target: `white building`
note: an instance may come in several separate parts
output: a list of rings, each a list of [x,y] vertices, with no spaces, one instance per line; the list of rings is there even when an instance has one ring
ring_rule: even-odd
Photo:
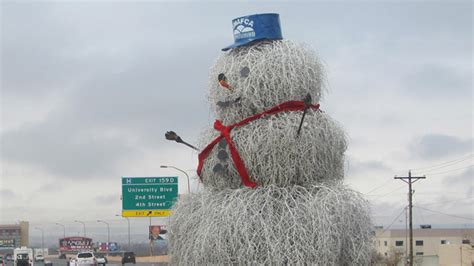
[[[471,244],[474,244],[474,229],[429,229],[413,229],[413,246],[414,262],[419,265],[470,265],[473,260],[473,249]],[[409,235],[407,230],[403,229],[397,229],[385,230],[382,228],[375,229],[375,245],[378,252],[383,257],[389,257],[395,253],[402,258],[402,266],[409,252]]]

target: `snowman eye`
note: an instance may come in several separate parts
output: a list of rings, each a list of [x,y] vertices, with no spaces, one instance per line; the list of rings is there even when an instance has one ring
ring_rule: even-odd
[[[222,73],[221,72],[218,76],[218,80],[219,82],[223,81],[227,81],[227,80],[226,76]]]
[[[250,69],[247,67],[243,67],[240,71],[240,72],[241,77],[248,77],[249,73],[250,73]]]

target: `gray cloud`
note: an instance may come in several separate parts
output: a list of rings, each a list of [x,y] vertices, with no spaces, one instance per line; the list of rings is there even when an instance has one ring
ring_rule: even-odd
[[[452,174],[446,173],[447,177],[446,176],[443,180],[444,185],[445,184],[457,185],[468,186],[470,185],[471,190],[474,185],[474,171],[473,167],[469,167],[468,169],[459,174]]]
[[[147,21],[156,23],[155,13],[138,8],[141,13],[125,12],[131,22],[123,24],[124,17],[111,15],[108,21],[101,21],[100,11],[111,6],[105,5],[78,5],[80,10],[93,11],[89,21],[84,21],[81,14],[65,6],[43,5],[25,21],[13,15],[25,16],[31,6],[11,4],[6,18],[4,46],[2,52],[6,56],[3,61],[5,71],[2,92],[11,100],[18,99],[17,107],[30,103],[26,98],[37,97],[46,97],[59,92],[62,100],[44,120],[2,132],[2,158],[7,161],[33,165],[57,176],[87,178],[94,174],[114,175],[115,166],[122,161],[133,159],[145,148],[159,149],[164,143],[164,131],[174,129],[192,143],[199,133],[194,129],[206,123],[208,107],[205,98],[207,83],[207,69],[215,56],[216,50],[198,42],[183,42],[170,45],[170,40],[157,33],[161,25],[147,25]],[[144,36],[132,26],[140,23],[140,31],[151,33]],[[7,109],[3,115],[14,115],[14,110]],[[120,5],[112,7],[120,13],[124,12]],[[201,48],[196,61],[196,46]],[[85,32],[90,34],[86,40],[82,38]],[[103,23],[92,26],[93,22],[98,20]],[[17,28],[31,27],[23,32]],[[72,15],[63,23],[66,14]],[[116,23],[124,27],[118,29]]]
[[[28,5],[10,2],[2,4],[2,8],[9,11],[2,14],[2,62],[3,66],[2,71],[2,91],[6,97],[14,95],[30,97],[37,97],[43,94],[50,94],[59,89],[63,89],[68,82],[70,76],[78,73],[77,60],[71,60],[74,56],[75,49],[70,49],[74,44],[63,24],[58,22],[56,17],[52,11],[51,6],[38,4]]]
[[[189,65],[186,58],[192,56],[190,51],[184,51],[180,60],[154,58],[148,58],[145,52],[132,64],[127,65],[124,73],[112,73],[98,69],[96,74],[87,81],[76,81],[75,90],[65,93],[65,103],[57,107],[45,120],[3,133],[2,138],[4,145],[2,152],[5,160],[20,162],[40,166],[49,172],[64,176],[87,176],[93,174],[110,172],[120,159],[131,158],[143,147],[153,147],[157,149],[164,144],[164,132],[171,129],[175,130],[183,136],[188,136],[188,140],[193,142],[199,132],[192,129],[205,124],[207,106],[204,97],[207,78],[206,63],[200,61],[201,66]],[[111,69],[114,64],[101,62],[97,64],[108,64]],[[185,80],[181,80],[182,73],[187,76]],[[177,104],[170,105],[171,101]]]
[[[108,195],[103,195],[97,196],[94,198],[94,202],[101,205],[108,205],[115,204],[119,201],[120,197],[120,195],[118,194],[112,194]]]
[[[367,174],[377,172],[385,172],[390,171],[390,169],[386,164],[381,161],[359,161],[355,160],[351,159],[353,160],[348,160],[347,172],[346,175],[350,175]]]
[[[56,181],[56,182],[43,183],[40,185],[39,186],[35,193],[38,193],[38,194],[45,193],[56,193],[65,189],[65,184]],[[33,200],[37,195],[37,194],[36,195],[32,193],[30,196],[31,196]]]
[[[411,95],[416,94],[419,96],[426,98],[434,98],[445,97],[448,99],[455,97],[471,97],[468,95],[472,95],[472,83],[470,77],[472,73],[470,72],[463,72],[461,67],[461,69],[446,65],[447,64],[442,65],[440,64],[436,65],[432,64],[433,65],[419,65],[403,78],[402,88]]]
[[[15,201],[18,197],[12,190],[8,189],[0,189],[0,202],[4,202]]]
[[[472,146],[473,138],[464,140],[454,136],[445,135],[441,134],[428,134],[423,136],[415,138],[410,144],[409,149],[412,153],[414,157],[419,158],[430,160],[448,157],[452,155],[461,155],[472,151]]]
[[[90,128],[82,128],[80,124],[71,123],[60,119],[38,124],[7,132],[2,135],[2,148],[1,152],[3,160],[32,165],[63,178],[67,178],[78,177],[87,178],[95,174],[100,174],[113,173],[114,167],[118,162],[131,156],[136,152],[126,141],[117,136],[109,136],[105,133],[95,132]]]
[[[466,194],[466,197],[468,197],[472,198],[474,194],[474,186],[471,186],[468,190]]]
[[[0,219],[15,220],[11,217],[17,217],[21,215],[25,214],[24,200],[22,196],[16,193],[13,189],[0,188]],[[16,213],[12,210],[16,209]]]

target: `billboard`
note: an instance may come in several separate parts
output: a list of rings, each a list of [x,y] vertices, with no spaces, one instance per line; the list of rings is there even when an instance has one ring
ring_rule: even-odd
[[[150,225],[149,228],[149,239],[152,240],[162,240],[166,239],[162,236],[167,233],[166,226],[164,225]]]
[[[0,248],[11,248],[15,247],[15,239],[0,239]]]
[[[97,250],[102,252],[111,251],[118,251],[118,243],[116,242],[98,242],[97,245]]]
[[[74,251],[88,249],[92,249],[93,245],[93,243],[91,238],[83,237],[67,237],[65,238],[59,239],[59,247],[60,251]]]

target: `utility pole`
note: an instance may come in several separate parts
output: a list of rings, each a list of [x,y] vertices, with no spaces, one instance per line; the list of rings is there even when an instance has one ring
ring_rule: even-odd
[[[128,228],[128,250],[131,251],[130,235],[130,222],[129,217],[122,217],[124,218],[127,220]],[[115,216],[121,217],[123,216],[121,215],[117,214]]]
[[[160,168],[171,168],[181,172],[187,177],[187,184],[188,194],[192,193],[191,192],[190,187],[190,179],[188,174],[183,170],[179,168],[173,166],[161,165]]]
[[[151,226],[152,224],[151,219],[151,215],[149,218],[149,231],[150,247],[150,255],[152,258],[154,249],[154,244],[153,240],[151,236]]]
[[[395,176],[394,179],[399,179],[408,184],[409,191],[408,195],[409,207],[408,205],[409,213],[409,239],[410,237],[409,243],[410,247],[409,264],[411,266],[413,266],[413,234],[412,213],[412,194],[413,196],[412,184],[419,180],[419,179],[423,179],[427,178],[425,176],[415,177],[411,175],[411,170],[409,170],[408,175],[407,177],[399,177]]]
[[[82,221],[76,220],[73,222],[81,223],[83,225],[83,229],[84,237],[86,237],[86,227],[84,222]]]
[[[97,220],[97,222],[103,223],[107,225],[107,230],[108,228],[107,234],[108,232],[107,237],[107,255],[109,254],[110,242],[110,227],[109,223],[108,223],[105,221],[101,220]]]
[[[408,210],[408,206],[407,206],[404,208],[405,212],[405,243],[409,243],[408,242],[408,213],[407,208]],[[408,253],[408,249],[407,244],[405,244],[405,266],[407,262]]]
[[[55,224],[63,227],[63,238],[65,238],[65,231],[66,233],[65,229],[65,225],[64,225],[60,223],[55,223]]]

